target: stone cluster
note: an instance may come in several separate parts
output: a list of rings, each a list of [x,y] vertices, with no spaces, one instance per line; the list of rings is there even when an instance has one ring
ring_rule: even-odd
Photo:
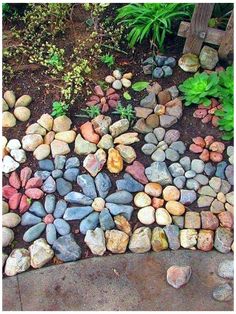
[[[129,121],[126,119],[122,119],[112,124],[111,118],[103,115],[99,115],[90,122],[88,121],[81,126],[80,129],[81,134],[78,134],[75,141],[75,152],[79,155],[87,155],[83,162],[84,168],[94,177],[101,171],[105,164],[110,173],[119,173],[123,170],[124,162],[131,164],[136,158],[136,152],[130,145],[139,142],[138,133],[134,132],[126,132],[129,128]]]
[[[112,74],[113,75],[110,75],[106,76],[105,81],[106,83],[111,84],[112,84],[112,88],[113,88],[116,90],[120,90],[123,88],[121,87],[128,88],[132,85],[131,80],[133,76],[133,75],[131,72],[122,74],[120,71],[121,70],[114,70]]]
[[[210,122],[212,122],[211,123],[213,127],[217,127],[219,118],[215,115],[215,111],[221,109],[222,107],[218,101],[216,99],[212,98],[211,99],[211,105],[207,107],[202,104],[198,105],[197,109],[194,111],[193,116],[194,117],[200,119],[202,123],[206,124]]]
[[[180,160],[180,155],[184,154],[186,149],[185,145],[182,141],[178,141],[180,137],[180,131],[173,129],[167,131],[163,128],[159,127],[154,129],[153,131],[145,135],[144,140],[147,143],[143,145],[141,149],[145,155],[150,155],[153,161],[162,161],[169,160],[173,162]]]
[[[140,133],[144,133],[144,134],[152,132],[156,128],[160,126],[164,128],[168,128],[175,124],[182,115],[183,109],[182,102],[180,98],[178,98],[178,90],[176,86],[173,86],[167,89],[162,90],[162,88],[156,81],[154,84],[147,87],[148,95],[140,101],[140,106],[136,106],[135,109],[136,116],[138,119],[134,126],[134,130]]]
[[[16,170],[22,163],[26,162],[27,158],[26,153],[24,149],[22,149],[22,145],[20,141],[17,139],[12,139],[8,141],[6,137],[2,135],[2,158],[3,156],[2,165],[2,172],[6,174]]]
[[[2,101],[2,112],[3,110],[2,119],[2,126],[5,128],[10,128],[15,126],[17,122],[17,120],[22,122],[26,122],[30,117],[31,113],[30,109],[28,107],[32,101],[32,97],[28,95],[24,95],[17,99],[16,98],[14,91],[7,90],[4,94]],[[13,113],[9,111],[12,109],[13,110],[14,109]]]
[[[38,160],[41,160],[46,158],[51,154],[53,158],[58,155],[66,155],[70,152],[70,148],[68,144],[70,144],[74,142],[77,133],[73,130],[71,130],[71,126],[72,122],[67,116],[60,116],[54,119],[51,115],[47,114],[43,114],[37,122],[30,125],[28,127],[26,130],[26,135],[22,139],[22,145],[24,150],[29,152],[33,152],[33,156]]]
[[[145,60],[142,62],[143,66],[143,70],[144,74],[148,75],[151,74],[154,79],[159,79],[159,78],[171,76],[173,73],[173,69],[176,65],[176,61],[174,57],[169,57],[161,55],[155,55],[157,56],[150,57]]]

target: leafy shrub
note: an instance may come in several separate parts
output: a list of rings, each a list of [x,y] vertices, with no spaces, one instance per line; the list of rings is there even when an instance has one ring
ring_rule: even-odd
[[[110,54],[106,54],[101,56],[101,61],[105,64],[110,68],[115,64],[115,60],[113,55]]]
[[[68,111],[69,105],[67,105],[63,102],[54,101],[52,105],[53,109],[52,114],[50,114],[54,117],[57,117],[66,115]]]
[[[209,75],[207,73],[203,72],[204,73],[197,73],[192,77],[191,77],[186,80],[179,86],[179,90],[184,93],[185,106],[188,106],[192,104],[203,104],[207,106],[209,106],[211,102],[209,98],[213,97],[217,97],[218,93],[218,85],[219,79],[216,73],[213,73]]]
[[[167,34],[172,32],[171,27],[173,21],[179,20],[186,16],[190,16],[190,9],[194,6],[190,4],[174,3],[137,3],[133,4],[129,4],[124,6],[118,10],[118,14],[115,20],[125,25],[128,30],[130,31],[127,38],[130,47],[134,47],[137,43],[141,43],[145,38],[150,38],[151,42],[158,46],[159,49],[163,49],[165,39]]]
[[[113,114],[117,114],[119,115],[121,119],[126,119],[131,122],[133,119],[134,121],[135,116],[135,112],[131,104],[130,104],[125,107],[121,104],[119,102],[116,109],[113,113]]]

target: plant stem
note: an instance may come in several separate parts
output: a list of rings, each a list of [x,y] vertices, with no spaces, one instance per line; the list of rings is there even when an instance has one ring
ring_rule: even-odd
[[[114,50],[118,52],[124,53],[124,54],[128,55],[128,53],[123,50],[120,49],[115,47],[110,46],[110,45],[103,44],[100,46],[102,46],[109,49]]]

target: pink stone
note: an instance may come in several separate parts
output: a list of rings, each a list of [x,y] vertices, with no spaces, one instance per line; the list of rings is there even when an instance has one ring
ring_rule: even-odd
[[[190,266],[179,266],[173,265],[175,266],[171,266],[167,271],[167,282],[172,286],[177,289],[187,284],[191,276],[192,271]]]
[[[211,151],[221,153],[222,155],[223,151],[224,153],[225,147],[224,143],[216,141],[212,143],[209,148]]]
[[[38,188],[30,188],[25,191],[26,196],[32,199],[38,199],[42,198],[44,194],[43,191],[42,191]]]
[[[221,153],[215,152],[210,152],[210,157],[211,161],[215,162],[219,162],[223,160],[223,157]]]
[[[19,177],[16,171],[12,172],[9,178],[9,184],[13,187],[18,190],[21,186],[20,178]]]
[[[206,136],[204,139],[206,144],[206,148],[208,148],[214,141],[214,137],[209,135],[210,136]]]
[[[102,97],[104,96],[104,93],[99,85],[97,85],[96,87],[95,85],[94,91],[97,96]]]
[[[21,199],[19,207],[19,212],[22,214],[26,212],[29,208],[31,204],[31,202],[29,198],[24,194]]]
[[[117,94],[115,89],[111,88],[109,88],[106,92],[106,96],[109,96],[113,94]]]
[[[26,185],[25,188],[26,189],[33,188],[37,188],[42,186],[43,182],[43,180],[42,179],[38,177],[39,178],[33,177],[35,178],[32,178],[28,180]]]
[[[215,230],[217,229],[219,225],[219,221],[218,219],[212,212],[208,211],[203,211],[199,214],[201,215],[201,220],[202,228],[204,229],[211,230]]]
[[[219,103],[215,98],[211,98],[211,105],[212,107],[216,107],[220,104]]]
[[[94,177],[101,171],[106,161],[106,153],[101,149],[100,149],[94,154],[90,154],[86,156],[83,163],[83,167]]]
[[[210,114],[208,114],[200,121],[205,124],[211,121],[212,119],[212,115]]]
[[[213,116],[212,120],[212,124],[215,128],[216,127],[218,126],[219,118],[220,117],[214,116]]]
[[[49,224],[53,223],[54,219],[54,218],[52,214],[49,214],[45,216],[43,220],[45,224]]]
[[[27,182],[31,176],[32,175],[32,171],[31,168],[27,167],[26,167],[22,169],[20,173],[20,179],[22,183],[22,187],[26,187],[25,186]]]
[[[163,207],[164,203],[164,200],[160,198],[153,197],[152,200],[152,206],[157,209],[158,208]]]
[[[203,138],[199,136],[198,137],[192,138],[192,141],[197,145],[203,148],[204,148],[206,144]]]
[[[218,217],[220,221],[220,226],[227,228],[233,229],[234,225],[234,218],[232,213],[228,211],[223,211],[225,212],[221,212],[218,216]]]
[[[205,162],[209,161],[210,155],[209,151],[207,149],[203,149],[203,151],[199,156],[200,159]]]
[[[132,165],[127,166],[125,171],[129,173],[131,175],[138,181],[143,184],[147,184],[148,182],[148,180],[144,172],[145,172],[145,168],[143,164],[138,161],[134,161]]]
[[[206,251],[204,252],[211,251],[213,249],[214,239],[214,231],[210,230],[200,230],[198,234],[198,238],[197,247],[199,250]]]
[[[203,148],[195,144],[191,144],[189,148],[190,151],[196,153],[201,153],[203,150]]]
[[[21,193],[17,193],[13,195],[9,200],[8,205],[9,203],[9,208],[12,210],[17,210],[18,206],[19,206],[22,195]]]
[[[10,199],[13,195],[17,193],[17,190],[11,186],[9,185],[5,185],[2,189],[2,196],[7,199]]]
[[[199,109],[195,110],[195,112],[193,113],[193,117],[197,118],[201,118],[201,119],[205,117],[207,114],[207,109]]]
[[[100,138],[100,136],[94,132],[93,126],[91,122],[89,121],[87,121],[87,122],[82,125],[81,124],[80,130],[82,135],[84,139],[92,143],[98,144],[97,143],[99,142]]]

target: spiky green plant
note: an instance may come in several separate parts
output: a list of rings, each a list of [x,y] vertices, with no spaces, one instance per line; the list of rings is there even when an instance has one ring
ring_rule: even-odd
[[[129,104],[125,107],[120,103],[118,103],[118,104],[115,111],[111,112],[114,114],[118,114],[119,115],[121,119],[126,119],[131,122],[132,121],[134,120],[135,116],[135,112],[131,104]]]

